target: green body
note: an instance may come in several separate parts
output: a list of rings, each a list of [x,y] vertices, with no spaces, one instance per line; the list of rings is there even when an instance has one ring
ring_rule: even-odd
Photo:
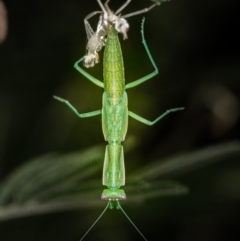
[[[125,173],[124,160],[123,147],[121,143],[125,138],[127,130],[128,122],[127,95],[125,91],[125,87],[124,70],[122,54],[117,32],[112,26],[109,31],[105,47],[104,56],[104,89],[102,115],[102,125],[104,137],[108,144],[106,148],[103,171],[103,184],[109,188],[104,190],[101,199],[108,200],[119,200],[126,199],[125,192],[119,188],[125,184]]]
[[[144,21],[143,20],[141,32],[142,36],[142,41],[148,56],[154,68],[153,72],[139,79],[125,85],[123,59],[117,31],[112,26],[109,30],[104,52],[104,58],[103,63],[104,69],[103,74],[104,78],[104,82],[100,81],[89,74],[83,69],[78,64],[84,60],[84,56],[73,65],[77,70],[89,80],[98,86],[104,88],[102,109],[86,113],[81,114],[66,100],[55,96],[54,98],[66,104],[78,117],[83,118],[90,117],[102,114],[102,128],[105,140],[109,142],[106,148],[103,169],[103,184],[108,188],[104,190],[100,199],[111,201],[126,200],[126,196],[121,186],[125,185],[125,173],[123,147],[121,143],[125,138],[127,132],[128,122],[128,116],[130,116],[138,121],[150,126],[153,125],[170,113],[174,112],[185,108],[176,108],[168,110],[153,121],[150,121],[128,110],[127,94],[125,90],[139,85],[158,74],[158,69],[151,55],[144,38],[143,25]]]

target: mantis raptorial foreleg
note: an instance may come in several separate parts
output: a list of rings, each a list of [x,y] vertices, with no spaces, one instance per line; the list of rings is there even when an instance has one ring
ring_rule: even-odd
[[[102,112],[101,108],[100,110],[98,110],[94,111],[85,113],[82,113],[82,114],[78,112],[74,106],[73,107],[69,101],[59,97],[55,96],[53,96],[55,99],[66,104],[79,118],[83,118],[92,117],[98,115],[100,115]]]
[[[140,122],[149,126],[152,126],[153,125],[162,119],[169,114],[173,112],[180,111],[184,109],[183,107],[178,107],[180,108],[176,108],[170,109],[166,111],[161,115],[153,121],[150,121],[130,111],[128,111],[128,115],[135,119],[136,120]]]

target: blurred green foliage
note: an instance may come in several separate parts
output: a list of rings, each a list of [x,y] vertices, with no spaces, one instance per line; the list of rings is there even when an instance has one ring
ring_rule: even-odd
[[[0,206],[5,207],[0,210],[0,220],[6,220],[19,217],[40,214],[38,213],[61,211],[68,209],[87,208],[98,206],[102,206],[103,202],[99,200],[103,187],[100,180],[103,163],[104,146],[96,146],[80,152],[63,155],[51,154],[29,161],[21,168],[12,173],[3,186],[0,196]],[[150,183],[147,181],[148,177],[142,178],[143,173],[136,172],[132,176],[131,173],[127,179],[127,184],[125,190],[129,194],[128,203],[133,203],[140,202],[158,196],[175,195],[179,195],[188,193],[188,188],[173,181],[157,181]],[[134,142],[134,138],[130,138],[125,146],[133,146]]]

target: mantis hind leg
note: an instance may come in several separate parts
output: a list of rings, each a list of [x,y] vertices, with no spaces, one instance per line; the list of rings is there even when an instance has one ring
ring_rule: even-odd
[[[180,108],[176,108],[170,109],[166,111],[153,121],[150,121],[130,111],[128,111],[128,115],[135,119],[136,120],[144,124],[151,126],[153,125],[162,119],[169,114],[173,112],[180,111],[184,109],[183,107],[178,107]]]
[[[158,69],[156,65],[150,52],[145,39],[144,34],[144,25],[145,19],[144,17],[142,23],[141,28],[142,42],[149,58],[154,68],[154,71],[151,73],[141,78],[130,83],[126,85],[126,89],[132,88],[141,84],[144,82],[145,82],[152,78],[156,75],[158,74]]]

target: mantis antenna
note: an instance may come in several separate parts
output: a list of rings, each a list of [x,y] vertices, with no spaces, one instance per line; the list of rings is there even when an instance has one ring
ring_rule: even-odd
[[[147,241],[147,240],[144,236],[136,226],[130,218],[126,213],[121,206],[119,202],[117,204],[118,206],[116,207],[122,211],[122,212],[126,217],[129,221],[134,227],[137,231],[142,237],[145,241]]]
[[[121,206],[119,201],[109,201],[102,213],[100,215],[87,231],[79,241],[82,241],[85,237],[95,225],[101,218],[104,214],[108,208],[113,209],[115,207],[116,209],[120,209],[125,216],[137,231],[142,237],[145,241],[147,241],[147,240],[137,227],[126,213]]]
[[[108,208],[110,204],[109,201],[108,203],[103,211],[100,215],[96,220],[87,231],[79,241],[82,241],[89,232],[101,218]]]

